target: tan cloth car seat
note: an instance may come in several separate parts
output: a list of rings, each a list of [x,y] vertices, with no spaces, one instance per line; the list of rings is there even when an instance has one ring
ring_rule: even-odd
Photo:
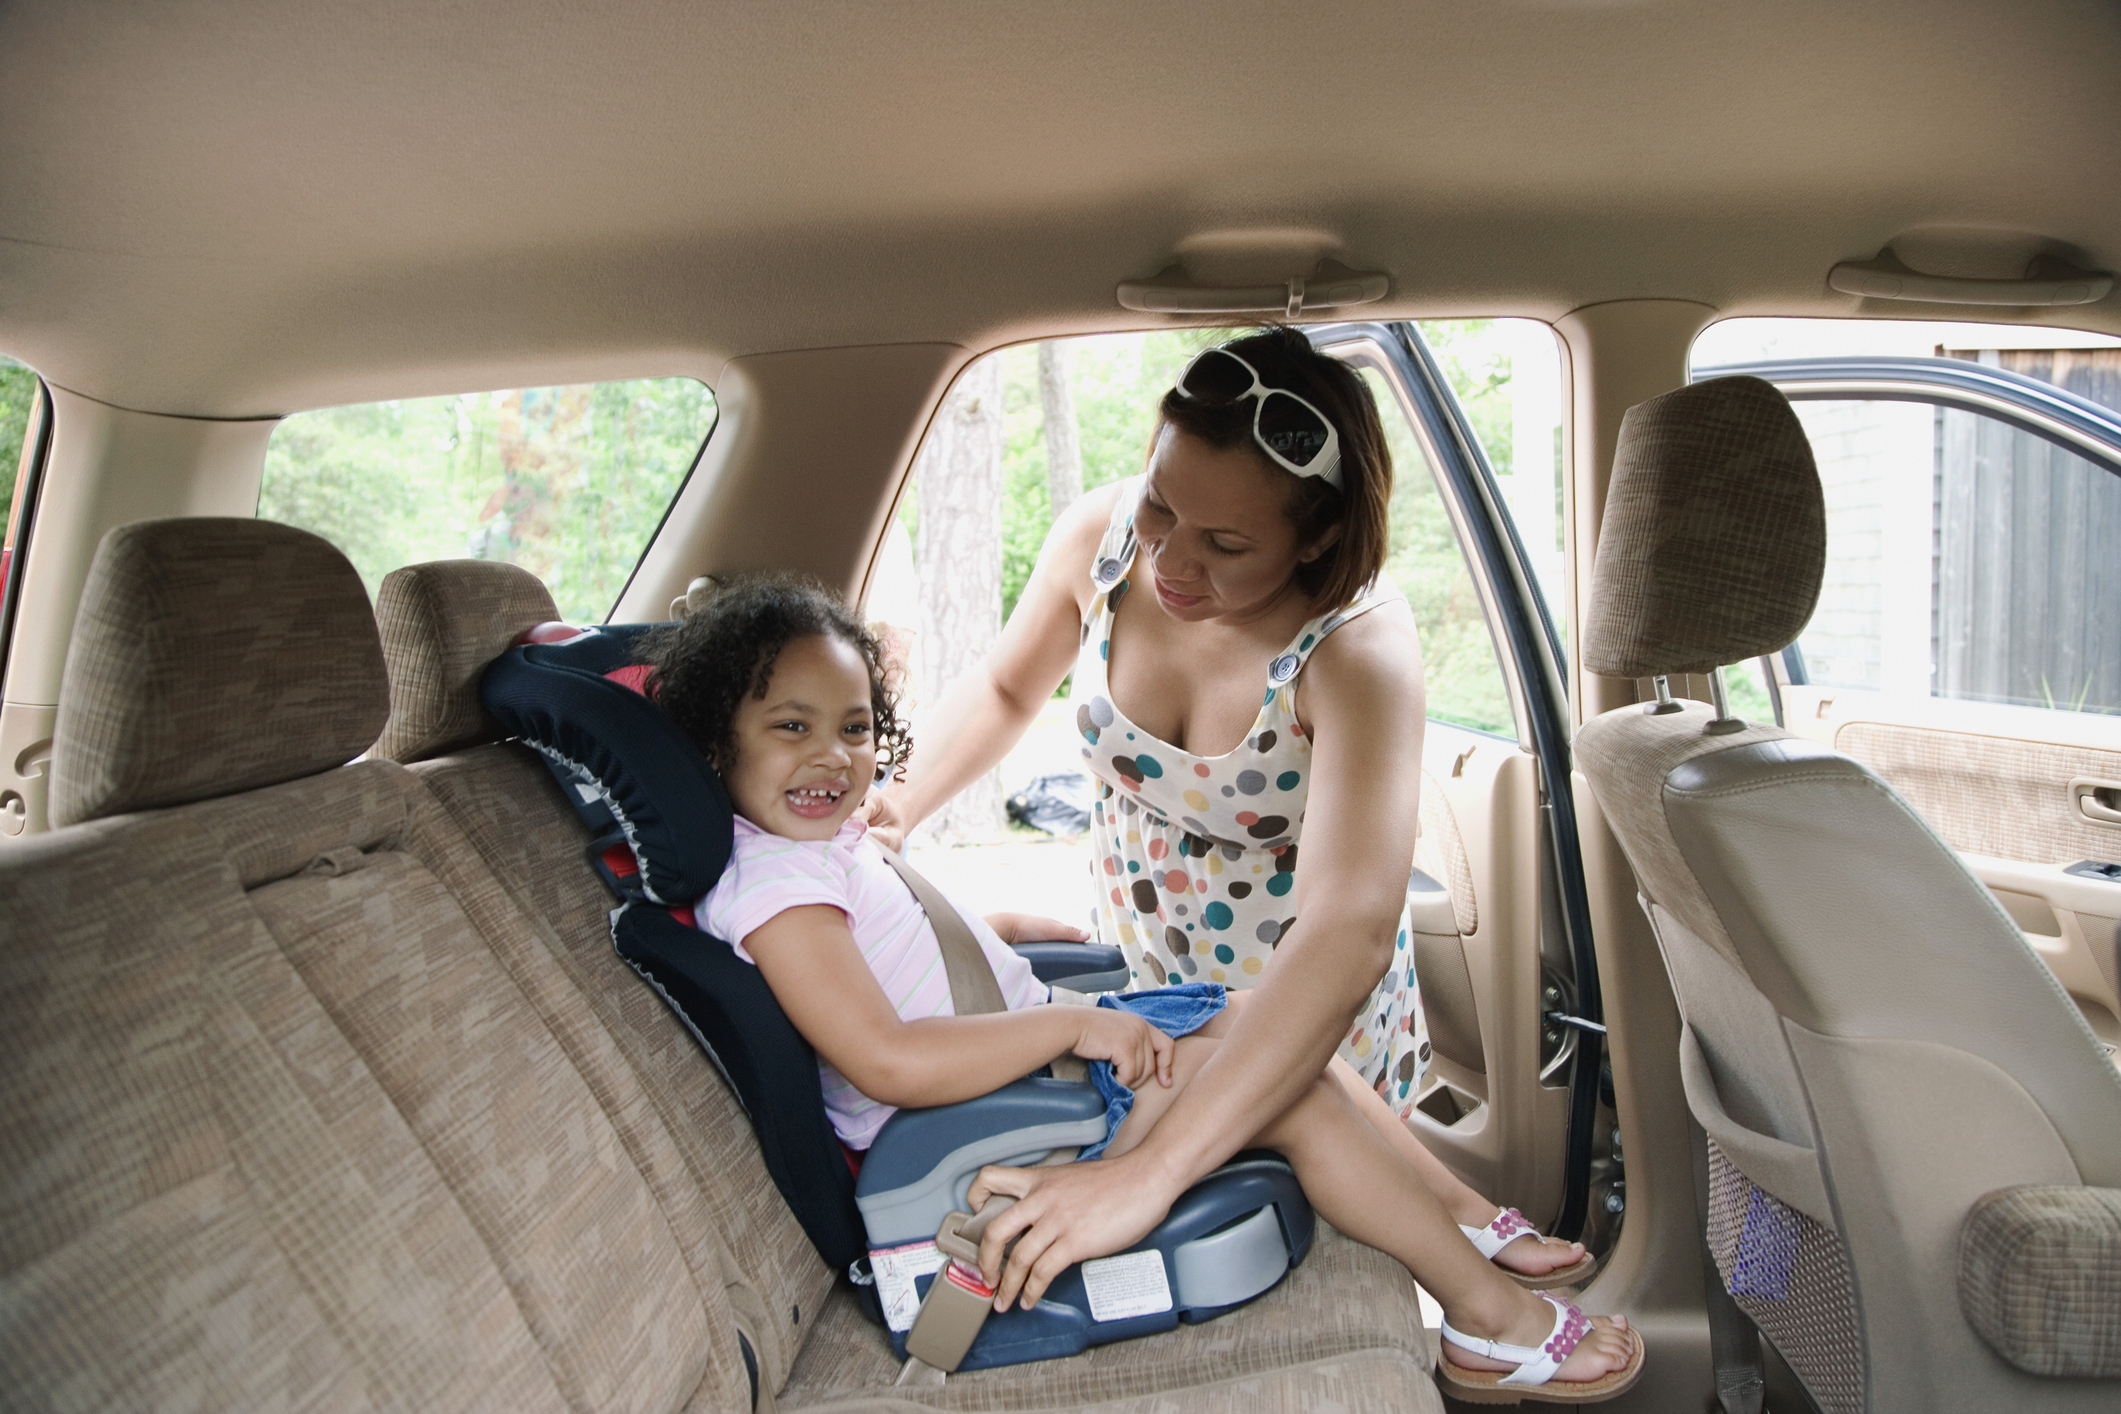
[[[1622,427],[1584,637],[1586,667],[1607,676],[1655,679],[1660,701],[1609,712],[1582,727],[1576,755],[1636,872],[1683,1017],[1680,1065],[1689,1107],[1710,1139],[1709,1243],[1726,1287],[1793,1367],[1824,1411],[2121,1408],[2121,1215],[2121,1181],[2121,1080],[2079,1014],[1985,889],[1919,815],[1865,767],[1822,746],[1699,704],[1669,701],[1665,676],[1717,669],[1786,646],[1812,616],[1824,570],[1825,530],[1822,490],[1803,429],[1779,392],[1757,379],[1724,378],[1673,392],[1629,410]]]

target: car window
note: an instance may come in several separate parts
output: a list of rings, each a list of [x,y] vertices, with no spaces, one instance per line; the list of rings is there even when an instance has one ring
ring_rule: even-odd
[[[1829,556],[1819,606],[1798,641],[1792,679],[1909,699],[1946,698],[2073,712],[2121,714],[2121,636],[2112,630],[2121,599],[2121,476],[1987,409],[1897,396],[1809,397],[1800,382],[1784,383],[1814,448],[1826,497]],[[1696,346],[1694,366],[1745,372],[1748,354],[1782,361],[1764,372],[1779,379],[1807,357],[1887,353],[2006,369],[2121,411],[2121,341],[2040,329],[1847,321],[1824,331],[1806,327],[1835,321],[1744,320],[1711,329]]]
[[[1160,399],[1193,354],[1242,330],[1201,329],[1083,337],[1016,346],[980,358],[961,374],[930,427],[870,583],[867,612],[896,649],[917,722],[921,706],[981,660],[1020,595],[1055,514],[1072,496],[1142,471]],[[1501,735],[1515,733],[1511,702],[1482,605],[1426,458],[1396,399],[1374,371],[1363,370],[1382,413],[1396,472],[1387,571],[1413,604],[1422,639],[1431,717]],[[1511,341],[1491,336],[1493,325],[1527,321],[1484,321],[1457,325],[1464,366],[1487,390],[1480,411],[1500,425],[1504,458],[1511,452]],[[1002,780],[961,797],[967,819],[940,833],[981,833],[973,820],[998,819],[999,801],[1042,765],[1073,770],[1070,757],[1055,752],[1052,761],[1005,761]],[[1546,464],[1524,480],[1540,480],[1546,514],[1536,533],[1554,542],[1552,573],[1558,573],[1558,527],[1552,493],[1553,433],[1538,429]],[[1064,722],[1055,735],[1074,751]]]
[[[16,361],[0,355],[0,505],[6,506],[4,538],[0,538],[0,626],[10,618],[13,577],[10,571],[22,525],[22,501],[37,431],[40,390],[36,373]]]
[[[1565,635],[1562,440],[1563,376],[1559,343],[1551,326],[1533,319],[1420,320],[1415,327],[1436,358],[1485,453],[1533,579],[1556,631]]]
[[[458,557],[504,560],[531,570],[548,585],[564,619],[597,623],[607,617],[714,425],[713,393],[693,378],[666,378],[511,390],[353,405],[291,415],[275,430],[268,449],[257,514],[323,534],[352,559],[372,595],[389,571],[407,564]]]
[[[1451,724],[1502,735],[1515,735],[1514,711],[1482,603],[1432,469],[1396,395],[1378,370],[1366,367],[1359,370],[1379,407],[1393,463],[1394,479],[1386,570],[1412,606],[1421,643],[1428,717]]]
[[[872,571],[864,611],[882,636],[904,687],[908,717],[918,740],[924,717],[943,690],[982,661],[1021,594],[1052,521],[1077,495],[1143,471],[1158,401],[1193,354],[1239,331],[1191,329],[1052,340],[1001,349],[977,359],[959,374],[931,423]],[[929,820],[921,839],[958,842],[1030,835],[1011,820],[1009,802],[1042,778],[1079,772],[1081,743],[1065,714],[1066,682],[997,771],[970,785]],[[1053,898],[1052,907],[1074,909],[1077,902],[1070,893]]]
[[[1078,494],[1143,471],[1159,401],[1192,355],[1243,330],[1189,329],[1059,339],[997,350],[965,368],[933,418],[870,575],[864,613],[886,642],[916,740],[940,692],[982,660],[1017,601],[1057,510]],[[1041,910],[1059,918],[1075,918],[1086,843],[1066,825],[1024,823],[1065,816],[1071,782],[1081,780],[1081,739],[1066,706],[1066,681],[995,771],[968,786],[929,819],[910,844],[922,871],[981,907]],[[1364,369],[1382,414],[1396,472],[1386,571],[1409,598],[1422,637],[1430,716],[1442,722],[1515,737],[1512,702],[1481,602],[1426,456],[1392,392]]]

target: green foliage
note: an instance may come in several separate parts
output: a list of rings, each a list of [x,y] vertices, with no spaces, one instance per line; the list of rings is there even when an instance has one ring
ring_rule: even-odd
[[[1724,672],[1726,694],[1733,714],[1752,722],[1773,724],[1775,720],[1773,705],[1762,676],[1762,666],[1758,659],[1749,659],[1742,663],[1727,667]]]
[[[589,622],[605,619],[713,424],[713,394],[695,380],[674,378],[518,390],[358,405],[294,415],[277,429],[268,448],[258,514],[323,534],[349,555],[373,595],[385,574],[404,564],[460,556],[509,560],[540,575],[567,620]]]
[[[1420,331],[1453,388],[1498,477],[1513,473],[1512,403],[1511,399],[1512,359],[1480,342],[1494,324],[1493,320],[1430,320],[1421,323]]]
[[[1158,402],[1195,352],[1232,336],[1227,329],[1191,329],[1080,338],[1067,341],[1071,387],[1076,408],[1085,491],[1139,473],[1145,465]],[[1002,360],[1004,396],[1003,620],[1013,611],[1052,523],[1036,343],[991,354]],[[900,502],[899,516],[910,534],[918,535],[918,507],[910,485]]]
[[[37,378],[34,372],[11,360],[0,356],[0,509],[11,505],[14,486],[28,429],[29,414],[34,400]]]
[[[1395,470],[1386,571],[1409,600],[1421,638],[1428,716],[1452,724],[1508,735],[1515,731],[1510,699],[1478,595],[1430,467],[1387,383],[1372,369],[1361,372],[1379,406]]]

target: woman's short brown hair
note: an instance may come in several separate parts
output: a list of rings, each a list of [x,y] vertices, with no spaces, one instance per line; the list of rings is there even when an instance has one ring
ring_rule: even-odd
[[[1316,351],[1302,331],[1284,326],[1271,326],[1222,346],[1251,364],[1267,386],[1292,391],[1312,403],[1331,420],[1340,438],[1340,490],[1319,477],[1298,477],[1270,461],[1251,438],[1255,403],[1249,398],[1230,404],[1204,404],[1169,390],[1160,403],[1160,426],[1166,423],[1219,449],[1246,448],[1290,484],[1286,510],[1302,545],[1312,544],[1339,526],[1338,540],[1317,558],[1299,566],[1294,577],[1299,588],[1325,609],[1350,604],[1382,569],[1387,552],[1393,469],[1378,410],[1368,389],[1349,365]]]

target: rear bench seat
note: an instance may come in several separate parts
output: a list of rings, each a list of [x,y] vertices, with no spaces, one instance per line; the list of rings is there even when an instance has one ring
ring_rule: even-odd
[[[1224,1320],[1055,1362],[953,1377],[942,1387],[892,1388],[898,1367],[826,1273],[769,1182],[741,1112],[689,1037],[609,950],[603,892],[582,860],[582,831],[536,759],[516,746],[477,745],[476,671],[527,623],[557,616],[536,582],[498,566],[422,566],[385,598],[397,687],[378,753],[428,761],[340,763],[372,741],[386,718],[382,660],[359,581],[336,551],[300,531],[249,521],[190,520],[123,527],[98,554],[68,664],[53,765],[53,834],[0,851],[0,1373],[11,1403],[50,1408],[748,1409],[756,1382],[781,1408],[1176,1409],[1438,1408],[1410,1283],[1393,1262],[1329,1233],[1282,1288]]]

